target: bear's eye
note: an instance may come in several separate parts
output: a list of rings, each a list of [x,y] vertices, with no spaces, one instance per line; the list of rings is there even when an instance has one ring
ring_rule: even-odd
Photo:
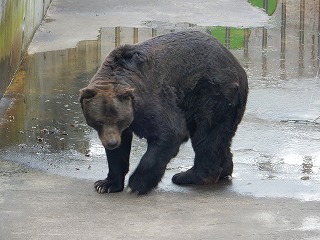
[[[92,127],[97,130],[100,130],[103,126],[103,122],[101,121],[95,121]]]
[[[103,126],[103,122],[101,121],[97,121],[96,124],[98,126]]]
[[[126,121],[122,120],[121,120],[117,122],[117,125],[120,127],[124,127],[126,123]]]
[[[130,100],[130,96],[124,95],[118,97],[121,102],[122,102]]]

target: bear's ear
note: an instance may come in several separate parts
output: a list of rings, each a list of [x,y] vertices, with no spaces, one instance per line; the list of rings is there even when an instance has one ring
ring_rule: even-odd
[[[117,94],[118,98],[122,101],[123,100],[127,100],[131,98],[132,99],[134,98],[133,94],[134,90],[134,88],[126,87],[122,88],[117,89]]]
[[[137,70],[136,68],[139,68],[140,65],[144,63],[147,59],[146,55],[141,51],[137,50],[137,48],[133,45],[125,45],[121,47],[115,52],[114,59],[114,63],[118,66],[123,68],[127,68]]]
[[[83,99],[90,99],[94,97],[97,93],[97,91],[91,88],[84,88],[80,90],[80,101],[81,103]]]

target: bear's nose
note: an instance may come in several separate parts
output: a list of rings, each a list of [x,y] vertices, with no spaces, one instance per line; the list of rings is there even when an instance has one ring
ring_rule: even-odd
[[[112,150],[113,149],[117,147],[118,145],[118,141],[114,139],[112,139],[108,141],[107,145],[108,149]]]

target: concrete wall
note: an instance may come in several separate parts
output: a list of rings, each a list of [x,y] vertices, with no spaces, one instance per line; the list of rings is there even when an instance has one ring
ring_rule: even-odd
[[[18,68],[25,52],[35,32],[42,20],[52,0],[0,0],[0,98],[2,97],[14,74]]]

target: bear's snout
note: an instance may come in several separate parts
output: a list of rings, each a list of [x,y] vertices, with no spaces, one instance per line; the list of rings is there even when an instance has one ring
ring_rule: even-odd
[[[118,141],[114,139],[110,139],[107,143],[107,146],[106,147],[110,150],[117,148],[119,146],[119,142]]]
[[[106,129],[100,134],[99,135],[100,139],[104,147],[109,150],[112,150],[118,147],[121,143],[121,136],[119,132],[113,129]]]
[[[116,148],[120,145],[121,141],[120,139],[112,138],[102,139],[100,138],[101,141],[104,147],[109,150],[112,150]]]

